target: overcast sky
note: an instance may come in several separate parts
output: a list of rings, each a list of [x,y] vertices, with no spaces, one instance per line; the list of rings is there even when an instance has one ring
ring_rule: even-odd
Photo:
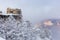
[[[16,8],[21,8],[23,16],[24,21],[25,20],[27,20],[31,21],[32,24],[35,24],[40,22],[41,20],[51,18],[60,18],[60,0],[0,0],[0,10],[1,10],[5,13],[6,13],[6,9],[7,7]],[[60,39],[56,39],[59,40],[60,40]]]

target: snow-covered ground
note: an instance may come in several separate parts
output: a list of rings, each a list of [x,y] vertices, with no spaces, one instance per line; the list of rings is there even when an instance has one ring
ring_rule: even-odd
[[[6,40],[1,37],[0,38],[0,39],[1,40]]]

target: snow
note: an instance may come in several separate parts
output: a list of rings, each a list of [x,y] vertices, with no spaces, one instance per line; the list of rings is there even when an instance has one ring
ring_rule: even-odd
[[[29,21],[24,21],[24,19],[21,23],[21,20],[17,20],[13,18],[15,17],[11,16],[8,16],[10,17],[6,18],[6,20],[5,20],[1,18],[0,21],[0,37],[1,37],[7,40],[51,40],[51,35],[50,31],[46,28],[43,28],[41,25],[40,28],[35,28],[33,25],[32,27]],[[2,40],[3,40],[3,39],[2,38]]]
[[[4,39],[0,37],[0,40],[6,40]]]

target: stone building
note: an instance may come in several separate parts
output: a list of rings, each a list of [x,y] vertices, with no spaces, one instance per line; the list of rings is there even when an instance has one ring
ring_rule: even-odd
[[[16,9],[11,8],[7,8],[6,12],[7,10],[7,14],[21,14],[21,9],[16,8]]]

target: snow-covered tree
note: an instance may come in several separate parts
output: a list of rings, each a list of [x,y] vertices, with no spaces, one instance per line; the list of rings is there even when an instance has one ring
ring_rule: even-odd
[[[32,26],[30,22],[31,21],[23,21],[21,22],[20,20],[16,20],[13,16],[10,16],[4,20],[4,18],[1,18],[0,21],[0,35],[1,37],[6,39],[7,40],[52,40],[51,33],[47,28],[43,28],[42,26],[37,28],[33,28],[36,26]]]

